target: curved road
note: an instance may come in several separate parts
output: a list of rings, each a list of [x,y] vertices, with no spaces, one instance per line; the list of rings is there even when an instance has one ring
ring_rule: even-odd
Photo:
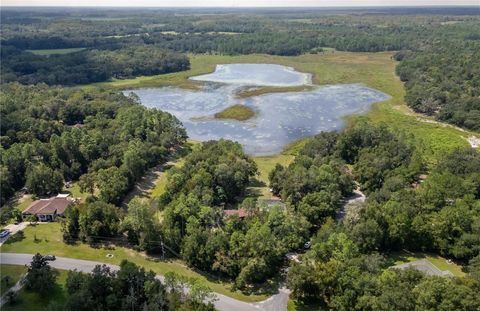
[[[246,303],[221,294],[216,293],[216,300],[214,303],[217,310],[224,311],[230,311],[234,310],[243,311],[257,311],[261,310],[268,311],[283,311],[287,310],[288,296],[288,290],[281,288],[279,293],[262,302],[254,303]],[[66,270],[76,270],[81,272],[90,273],[96,265],[103,265],[104,263],[99,262],[76,259],[61,257],[57,257],[55,261],[51,261],[50,264],[54,268]],[[33,254],[7,253],[0,253],[0,264],[27,265],[32,261]],[[119,269],[119,266],[107,264],[104,264],[115,271]],[[157,277],[163,279],[162,275]]]

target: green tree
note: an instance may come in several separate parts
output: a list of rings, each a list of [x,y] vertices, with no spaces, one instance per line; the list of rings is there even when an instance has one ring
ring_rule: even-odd
[[[32,261],[28,267],[27,274],[25,278],[25,285],[27,289],[38,293],[41,295],[48,295],[55,285],[56,284],[57,272],[51,268],[46,259],[38,253],[32,257]]]
[[[128,232],[129,240],[137,245],[142,249],[148,251],[160,247],[159,241],[161,240],[158,225],[155,220],[155,211],[145,202],[140,197],[135,197],[127,204],[127,213],[122,222],[122,228]]]
[[[126,193],[128,189],[128,179],[125,177],[120,169],[116,167],[111,167],[107,169],[100,169],[97,174],[96,178],[97,186],[99,190],[99,198],[108,203],[120,204],[122,199]]]
[[[79,237],[82,241],[93,242],[118,235],[120,224],[120,220],[122,216],[121,210],[114,206],[115,205],[108,204],[102,201],[93,201],[95,202],[82,204],[78,207],[80,212],[78,221],[80,230],[79,233]]]
[[[26,178],[26,186],[29,192],[39,196],[42,196],[50,194],[54,194],[60,192],[63,186],[63,179],[59,172],[55,171],[49,167],[44,164],[39,164],[30,167],[27,171]]]

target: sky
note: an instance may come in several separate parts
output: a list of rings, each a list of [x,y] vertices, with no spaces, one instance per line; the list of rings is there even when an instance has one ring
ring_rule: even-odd
[[[476,5],[480,7],[480,0],[195,0],[117,0],[0,0],[1,6],[99,6],[119,6],[136,7],[140,6],[153,7],[256,7],[305,6],[319,7],[326,6],[429,6],[434,5],[438,6],[443,5]]]

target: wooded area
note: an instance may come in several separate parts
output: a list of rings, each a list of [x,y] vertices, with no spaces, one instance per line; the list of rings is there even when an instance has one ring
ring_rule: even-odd
[[[166,161],[174,150],[182,147],[186,139],[186,133],[180,122],[170,114],[141,106],[134,97],[127,97],[119,93],[99,90],[90,91],[56,88],[50,88],[45,85],[29,86],[11,84],[2,88],[1,96],[2,104],[2,124],[1,129],[2,141],[2,175],[1,192],[2,204],[18,190],[25,186],[32,193],[39,196],[58,193],[62,188],[64,181],[72,181],[79,180],[83,191],[92,193],[97,188],[99,197],[106,202],[119,204],[138,178],[142,177],[147,168]]]
[[[472,131],[480,131],[480,17],[463,8],[371,9],[348,12],[343,10],[249,10],[234,12],[222,9],[200,12],[187,10],[93,10],[87,9],[2,10],[0,168],[0,223],[14,219],[16,211],[4,204],[22,189],[38,198],[58,194],[67,182],[76,182],[86,198],[80,203],[69,206],[60,222],[64,242],[71,245],[82,242],[96,247],[105,241],[156,256],[178,256],[186,265],[215,279],[232,283],[232,289],[248,294],[268,291],[286,266],[286,282],[295,300],[337,310],[433,310],[443,305],[445,310],[479,310],[480,283],[480,153],[472,148],[457,149],[428,163],[419,147],[421,139],[361,117],[350,119],[346,128],[337,132],[322,132],[292,147],[297,151],[281,155],[293,159],[277,165],[269,173],[268,186],[257,179],[261,165],[243,151],[239,143],[223,139],[187,146],[187,133],[178,119],[166,112],[141,106],[137,96],[98,87],[84,88],[81,84],[163,74],[188,70],[195,53],[236,55],[260,53],[287,56],[309,53],[332,53],[332,49],[355,52],[391,51],[399,78],[405,82],[405,102],[416,111]],[[213,310],[212,303],[203,303],[211,292],[200,285],[185,296],[182,282],[169,275],[164,283],[132,263],[123,262],[117,274],[102,266],[89,275],[70,271],[67,281],[68,302],[51,305],[51,310],[158,310]],[[428,276],[418,271],[391,269],[394,253],[404,250],[439,254],[464,267],[465,276],[446,278]],[[148,169],[167,162],[182,152],[182,164],[168,170],[165,190],[159,198],[123,200]],[[53,286],[56,277],[39,254],[29,268],[40,271],[31,275],[28,288],[42,290],[41,280]],[[356,189],[368,197],[353,211],[343,209]],[[81,48],[59,54],[35,54],[27,50]],[[259,186],[269,191],[267,201],[257,191]],[[404,108],[401,98],[394,108]]]

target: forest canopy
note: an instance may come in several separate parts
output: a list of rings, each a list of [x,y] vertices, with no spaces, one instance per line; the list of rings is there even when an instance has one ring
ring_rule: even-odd
[[[100,90],[90,91],[46,87],[46,85],[24,86],[17,84],[10,84],[3,87],[0,93],[2,103],[1,142],[1,170],[7,174],[2,174],[2,204],[16,191],[26,185],[29,191],[37,195],[56,194],[63,186],[63,182],[79,180],[83,191],[93,193],[97,188],[99,197],[106,202],[119,204],[134,184],[144,173],[146,169],[167,160],[174,150],[182,147],[186,139],[186,133],[180,122],[173,115],[153,109],[148,109],[139,104],[135,97],[126,97],[120,93]],[[39,189],[35,180],[49,180],[50,182]]]

